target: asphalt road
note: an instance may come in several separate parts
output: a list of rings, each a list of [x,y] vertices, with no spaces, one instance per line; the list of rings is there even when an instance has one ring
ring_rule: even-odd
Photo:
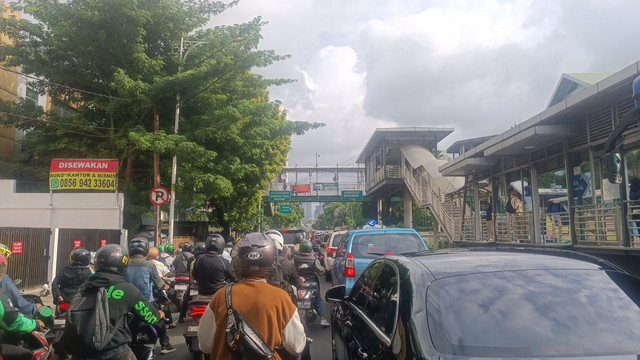
[[[307,336],[313,339],[313,343],[311,346],[311,356],[313,360],[318,360],[331,359],[331,330],[329,327],[325,328],[320,327],[319,320],[309,326]],[[157,358],[161,360],[182,360],[193,359],[187,348],[184,340],[183,333],[190,320],[188,318],[184,323],[180,324],[176,327],[167,331],[172,344],[178,349],[173,353],[164,355],[159,353],[159,344],[157,350],[158,355]],[[329,320],[331,305],[324,301],[324,292],[331,287],[331,283],[324,280],[324,276],[320,276],[320,285],[326,316]],[[175,313],[173,318],[177,320],[179,314]]]

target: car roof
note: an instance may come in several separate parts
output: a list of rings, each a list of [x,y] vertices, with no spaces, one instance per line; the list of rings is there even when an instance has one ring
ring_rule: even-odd
[[[401,256],[387,256],[387,258],[396,259],[401,262],[409,262],[418,263],[427,268],[431,275],[436,279],[454,276],[504,271],[537,270],[594,270],[603,269],[624,272],[624,270],[600,258],[574,251],[553,249],[499,248],[491,249],[481,248],[479,249],[459,249],[423,252],[414,254],[408,254]]]
[[[364,233],[406,233],[419,234],[414,229],[410,228],[372,228],[370,229],[361,229],[353,230],[349,231],[354,235],[356,235]]]

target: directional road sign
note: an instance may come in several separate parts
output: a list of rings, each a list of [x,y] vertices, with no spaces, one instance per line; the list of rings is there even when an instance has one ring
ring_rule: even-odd
[[[362,201],[363,199],[363,194],[362,190],[342,190],[341,193],[341,200],[344,201],[354,200],[357,201]]]
[[[269,191],[269,201],[291,201],[291,191]]]
[[[280,213],[285,214],[291,214],[292,212],[293,205],[289,204],[280,204],[279,208],[280,212]]]
[[[169,199],[169,193],[167,189],[163,187],[155,187],[151,190],[150,195],[150,199],[153,204],[158,205],[162,205],[166,203]]]

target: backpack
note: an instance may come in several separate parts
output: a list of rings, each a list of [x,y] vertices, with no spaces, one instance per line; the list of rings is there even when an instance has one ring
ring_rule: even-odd
[[[511,197],[509,197],[507,202],[506,205],[506,212],[509,213],[515,213],[516,211],[517,210],[513,207],[512,202],[513,198]]]
[[[273,265],[274,270],[271,279],[267,282],[272,285],[280,288],[286,291],[292,298],[292,299],[296,299],[296,295],[291,284],[284,279],[282,268],[280,263],[284,258],[277,256],[275,261]]]
[[[100,352],[108,345],[116,332],[121,326],[125,317],[121,317],[114,326],[111,322],[109,316],[109,304],[107,294],[103,286],[95,291],[93,289],[81,291],[75,294],[71,302],[67,311],[67,322],[75,331],[83,341],[85,348],[91,352]]]

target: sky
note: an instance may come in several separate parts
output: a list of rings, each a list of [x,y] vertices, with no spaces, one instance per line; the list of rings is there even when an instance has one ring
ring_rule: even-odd
[[[411,127],[447,127],[455,130],[437,146],[444,150],[456,141],[501,133],[543,111],[546,107],[563,73],[598,72],[616,72],[640,60],[640,36],[638,20],[640,0],[518,0],[512,1],[478,0],[241,0],[239,4],[213,19],[212,24],[244,23],[258,16],[269,23],[263,28],[261,48],[274,50],[291,58],[255,71],[267,77],[296,79],[294,83],[268,89],[272,100],[280,100],[290,120],[325,123],[324,127],[293,137],[288,165],[313,166],[317,158],[319,166],[352,166],[376,128]]]

